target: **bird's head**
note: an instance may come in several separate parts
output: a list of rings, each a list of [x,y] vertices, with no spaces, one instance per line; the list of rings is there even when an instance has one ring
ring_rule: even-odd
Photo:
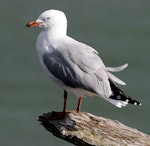
[[[65,15],[62,11],[56,10],[50,9],[52,10],[43,11],[45,12],[41,13],[37,19],[38,20],[32,21],[31,21],[25,25],[27,26],[25,27],[39,27],[43,29],[67,29],[67,19]]]

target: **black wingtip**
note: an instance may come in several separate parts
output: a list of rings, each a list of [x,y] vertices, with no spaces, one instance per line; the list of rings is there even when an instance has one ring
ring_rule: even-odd
[[[133,99],[127,95],[120,89],[111,81],[110,80],[110,84],[112,92],[113,93],[109,98],[116,100],[126,101],[124,102],[129,103],[135,105],[141,105],[139,106],[143,105],[138,101],[134,99]]]

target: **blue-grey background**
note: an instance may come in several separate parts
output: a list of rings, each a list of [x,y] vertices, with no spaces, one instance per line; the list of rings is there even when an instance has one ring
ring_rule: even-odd
[[[31,20],[37,18],[40,13],[48,9],[58,9],[64,11],[68,18],[68,34],[74,38],[92,46],[98,51],[106,66],[117,66],[127,62],[130,66],[122,72],[115,74],[127,83],[127,85],[120,88],[131,96],[142,102],[142,107],[129,105],[127,107],[120,109],[97,97],[87,98],[83,100],[82,111],[86,111],[96,115],[105,117],[120,121],[129,126],[137,129],[147,134],[150,134],[150,88],[150,23],[150,0],[144,0],[88,0],[44,0],[40,1],[34,0],[30,1],[16,0],[1,0],[0,9],[1,10],[0,15],[0,145],[5,146],[13,145],[16,146],[36,146],[47,145],[51,146],[55,145],[60,146],[68,146],[73,145],[55,137],[44,129],[37,120],[40,114],[54,110],[58,111],[62,110],[63,98],[62,99],[63,90],[51,82],[43,72],[36,55],[35,44],[37,36],[40,30],[37,28],[25,28],[25,24]],[[68,103],[68,109],[73,109],[76,107],[77,99],[71,94],[69,94]]]

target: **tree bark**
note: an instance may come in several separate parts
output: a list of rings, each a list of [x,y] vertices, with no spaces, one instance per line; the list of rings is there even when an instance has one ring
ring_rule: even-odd
[[[71,143],[78,146],[150,146],[150,136],[145,134],[141,132],[136,129],[131,128],[117,121],[101,117],[98,117],[89,113],[83,112],[76,113],[74,112],[70,112],[72,113],[67,113],[65,117],[61,119],[55,120],[52,117],[51,119],[52,113],[43,114],[42,116],[39,116],[39,120],[44,127],[54,135]]]

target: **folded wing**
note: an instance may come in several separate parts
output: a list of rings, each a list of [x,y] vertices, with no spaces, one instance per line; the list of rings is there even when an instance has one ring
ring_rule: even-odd
[[[76,41],[75,43],[70,41],[63,41],[66,42],[71,42],[71,44],[65,44],[61,43],[61,46],[57,46],[54,50],[54,51],[50,53],[46,52],[43,56],[44,63],[53,76],[56,78],[65,85],[74,88],[79,88],[84,89],[99,95],[103,97],[104,98],[109,98],[112,93],[109,81],[109,79],[119,84],[124,85],[125,83],[110,73],[109,71],[115,72],[123,70],[127,65],[126,63],[125,65],[118,67],[114,68],[110,67],[105,67],[105,66],[102,61],[99,57],[97,52],[92,48],[86,45]],[[68,47],[70,46],[71,48]]]

